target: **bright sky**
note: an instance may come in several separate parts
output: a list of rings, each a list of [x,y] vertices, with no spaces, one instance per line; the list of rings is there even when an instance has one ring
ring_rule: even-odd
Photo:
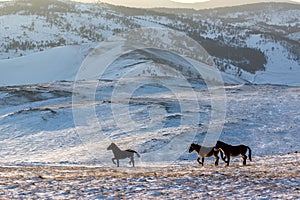
[[[173,1],[187,3],[201,2],[208,1],[210,0],[171,0]],[[98,0],[75,0],[75,1],[90,2],[95,2]],[[300,2],[300,0],[293,0],[291,1]],[[11,1],[9,0],[0,0],[0,2],[3,1]],[[128,0],[123,0],[126,1]]]
[[[171,0],[173,1],[187,3],[201,2],[206,1],[210,1],[208,0]],[[300,0],[293,0],[291,1],[300,2]]]
[[[197,2],[210,1],[208,0],[171,0],[173,1],[187,3],[193,3]],[[291,0],[293,1],[300,2],[300,0]]]
[[[171,0],[173,1],[187,3],[192,3],[199,2],[210,1],[208,0]],[[293,1],[300,2],[300,0],[291,0]]]
[[[170,0],[172,1],[186,3],[190,3],[201,2],[210,1],[208,0]],[[76,0],[78,1],[82,1],[82,2],[86,1],[87,2],[92,2],[97,0]],[[290,1],[300,2],[300,0],[292,0]],[[125,0],[123,1],[127,1],[129,0]],[[265,0],[267,1],[269,0],[267,0]],[[271,1],[273,0],[270,0]]]
[[[199,2],[210,1],[208,0],[172,0],[171,1],[179,2],[188,3],[192,3]],[[97,0],[76,0],[79,1],[83,1],[84,3],[84,1],[88,2],[92,2]],[[127,1],[129,0],[125,0],[123,1]]]
[[[189,3],[193,3],[198,2],[209,1],[207,0],[173,0],[172,1],[178,2]]]

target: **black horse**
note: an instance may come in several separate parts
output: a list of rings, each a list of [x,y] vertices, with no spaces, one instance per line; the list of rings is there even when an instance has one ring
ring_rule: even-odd
[[[252,161],[251,156],[251,151],[250,147],[243,145],[243,144],[235,146],[230,145],[225,143],[221,141],[217,141],[217,143],[215,147],[215,150],[219,150],[225,154],[225,158],[227,158],[227,161],[223,160],[227,163],[227,166],[229,166],[230,158],[230,156],[236,156],[241,155],[243,159],[243,165],[246,165],[246,161],[247,157],[246,154],[248,149],[248,152],[249,160]]]
[[[211,157],[213,155],[215,158],[215,166],[219,165],[218,164],[219,158],[218,156],[219,150],[215,150],[215,147],[206,147],[193,143],[190,145],[189,152],[190,153],[196,151],[198,153],[198,157],[197,159],[198,163],[202,165],[203,167],[204,162],[204,158],[207,157]],[[223,157],[223,153],[220,151],[221,155],[221,158],[225,161]],[[201,156],[201,161],[203,162],[200,162],[200,158]]]
[[[119,160],[121,159],[130,158],[129,164],[132,164],[134,168],[135,164],[134,166],[134,154],[135,152],[137,156],[140,157],[140,155],[135,151],[130,149],[124,150],[124,151],[119,148],[115,143],[111,143],[109,147],[108,146],[107,150],[112,150],[113,154],[114,154],[114,158],[112,158],[112,162],[117,165],[118,168],[119,166]],[[115,161],[116,159],[117,161],[117,163],[116,164]]]

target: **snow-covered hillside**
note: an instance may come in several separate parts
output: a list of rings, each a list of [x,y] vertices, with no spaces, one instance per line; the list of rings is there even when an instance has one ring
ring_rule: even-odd
[[[28,0],[26,1],[0,2],[1,6],[0,18],[1,58],[4,59],[26,55],[35,52],[59,46],[74,45],[92,42],[98,42],[111,35],[126,29],[139,27],[139,25],[132,21],[122,14],[117,12],[105,5],[100,4],[85,4],[66,1],[44,0],[46,1],[32,1]]]
[[[41,83],[49,82],[53,82],[61,80],[74,80],[80,66],[84,59],[88,54],[90,50],[96,44],[89,44],[87,45],[82,45],[59,47],[54,48],[44,51],[36,53],[31,54],[27,56],[19,57],[10,59],[0,60],[0,69],[3,73],[0,74],[0,86],[15,85],[21,85]]]
[[[237,77],[238,82],[263,83],[291,85],[299,85],[300,61],[299,43],[300,39],[300,9],[299,5],[274,3],[253,5],[200,11],[163,9],[146,10],[111,6],[107,4],[87,4],[64,1],[49,0],[45,1],[26,0],[14,2],[1,2],[0,13],[0,66],[1,72],[1,85],[19,84],[28,83],[45,82],[64,79],[72,80],[80,63],[89,51],[88,46],[92,46],[117,33],[134,28],[147,27],[159,27],[180,30],[201,44],[213,57],[215,62],[220,70]],[[38,72],[32,74],[40,77],[34,81],[25,74],[34,68]],[[20,75],[12,77],[13,72],[27,76],[21,77]],[[67,46],[67,47],[53,49],[53,47]]]
[[[141,153],[142,157],[138,165],[143,165],[143,161],[150,155],[157,155],[156,150],[167,144],[175,137],[183,137],[181,144],[182,151],[177,151],[179,160],[194,160],[196,155],[190,154],[186,151],[192,139],[201,144],[208,131],[212,109],[210,95],[207,90],[195,82],[193,86],[195,90],[191,92],[188,88],[177,84],[177,94],[186,97],[181,100],[180,105],[192,105],[183,110],[180,106],[177,98],[172,92],[158,84],[146,85],[136,90],[128,105],[125,99],[120,99],[116,102],[112,102],[112,97],[117,81],[99,81],[93,102],[87,97],[72,103],[73,82],[60,82],[45,84],[5,87],[0,88],[0,147],[0,162],[12,162],[16,163],[33,162],[46,163],[50,162],[59,163],[64,162],[87,163],[95,163],[111,166],[111,152],[106,150],[108,144],[112,141],[116,142],[123,149],[132,148]],[[220,139],[231,144],[243,143],[250,146],[254,152],[252,156],[288,153],[300,151],[298,136],[300,129],[299,88],[280,86],[263,86],[226,86],[227,102],[227,113],[224,128]],[[129,127],[127,122],[123,124],[127,119],[126,113],[114,110],[114,106],[119,106],[116,108],[128,107],[130,117],[134,123]],[[92,82],[80,82],[81,89],[89,93]],[[191,96],[196,93],[198,99],[199,109],[195,109]],[[95,119],[88,113],[91,106],[95,109]],[[128,86],[134,85],[135,79],[131,79],[127,81]],[[200,119],[196,124],[192,120],[188,120],[191,116]],[[237,158],[234,162],[240,162]]]

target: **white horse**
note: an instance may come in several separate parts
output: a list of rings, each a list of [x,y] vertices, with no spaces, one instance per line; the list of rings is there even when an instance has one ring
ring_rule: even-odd
[[[129,164],[132,164],[134,168],[135,164],[134,166],[134,153],[136,153],[139,158],[140,156],[136,151],[129,149],[125,150],[125,151],[120,149],[115,143],[111,143],[109,147],[108,146],[107,150],[112,150],[113,154],[114,154],[114,158],[112,158],[112,161],[115,165],[116,163],[118,168],[119,166],[119,160],[121,159],[130,158]],[[114,161],[117,160],[117,163]]]

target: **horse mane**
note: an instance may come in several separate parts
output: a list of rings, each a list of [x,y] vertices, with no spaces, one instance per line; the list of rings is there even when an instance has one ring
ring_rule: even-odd
[[[129,149],[124,150],[126,151],[136,153],[136,151]]]
[[[232,146],[226,143],[221,141],[217,141],[217,143],[218,143],[225,146]]]
[[[111,147],[114,148],[118,150],[122,150],[114,143],[110,143],[112,144],[109,146],[113,146]]]

